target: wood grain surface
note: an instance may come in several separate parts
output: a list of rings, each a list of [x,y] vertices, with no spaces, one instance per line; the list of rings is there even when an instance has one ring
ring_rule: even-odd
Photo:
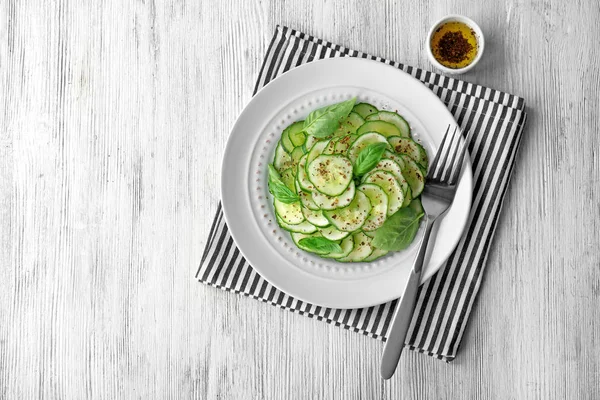
[[[235,399],[496,399],[600,399],[600,125],[598,116],[600,85],[600,6],[598,1],[521,0],[489,3],[472,0],[422,1],[172,1],[5,0],[0,5],[0,399],[167,398]],[[456,12],[475,18],[486,34],[486,52],[480,64],[463,79],[523,96],[527,101],[529,120],[481,290],[457,360],[451,365],[407,351],[395,377],[387,383],[378,377],[383,343],[249,299],[203,286],[193,279],[218,201],[220,163],[230,126],[249,100],[266,46],[277,24],[287,25],[344,45],[420,67],[431,68],[423,51],[425,34],[437,17]]]

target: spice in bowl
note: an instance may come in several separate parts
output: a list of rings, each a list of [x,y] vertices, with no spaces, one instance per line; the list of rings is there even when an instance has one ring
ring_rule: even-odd
[[[426,42],[426,49],[428,57],[434,66],[448,74],[459,74],[470,70],[477,64],[484,51],[485,43],[483,33],[479,26],[475,22],[469,18],[464,16],[453,14],[445,17],[439,20],[433,25],[429,31]]]
[[[458,69],[466,67],[474,61],[478,52],[478,43],[476,34],[473,29],[463,22],[455,21],[447,22],[440,26],[435,30],[431,39],[431,48],[434,56],[437,61],[446,67],[454,69]]]

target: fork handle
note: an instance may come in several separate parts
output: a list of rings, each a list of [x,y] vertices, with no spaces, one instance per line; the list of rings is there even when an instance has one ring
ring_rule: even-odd
[[[384,349],[381,364],[381,374],[384,379],[389,379],[393,376],[404,347],[404,344],[413,314],[424,261],[430,236],[434,222],[434,220],[428,219],[424,236],[419,248],[418,254],[405,287],[403,294],[396,308],[391,326]]]

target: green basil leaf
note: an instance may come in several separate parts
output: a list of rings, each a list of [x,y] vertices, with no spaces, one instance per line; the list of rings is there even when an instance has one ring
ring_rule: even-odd
[[[388,145],[387,143],[375,143],[368,146],[361,151],[358,156],[355,162],[354,167],[354,174],[357,176],[361,176],[370,171],[381,159]]]
[[[308,237],[301,239],[298,243],[307,250],[317,253],[321,254],[336,253],[341,253],[342,251],[341,246],[337,243],[323,237]]]
[[[282,182],[280,174],[277,171],[273,166],[274,165],[268,164],[269,174],[269,178],[268,185],[270,193],[278,200],[284,203],[288,204],[293,203],[299,201],[298,195],[294,192]]]
[[[283,203],[290,204],[299,201],[299,196],[283,184],[277,183],[269,183],[269,191],[275,198]]]
[[[269,179],[269,183],[274,182],[281,182],[281,176],[277,170],[273,165],[274,164],[268,164]]]
[[[303,130],[306,134],[314,136],[318,138],[323,138],[332,134],[338,127],[339,129],[340,122],[348,116],[355,104],[356,98],[352,98],[352,99],[320,108],[310,113],[304,122]]]
[[[373,237],[372,245],[377,248],[390,251],[398,251],[406,249],[410,245],[414,239],[418,230],[421,215],[417,214],[414,209],[410,207],[406,207],[401,209],[391,216],[387,220],[376,232],[374,239]]]

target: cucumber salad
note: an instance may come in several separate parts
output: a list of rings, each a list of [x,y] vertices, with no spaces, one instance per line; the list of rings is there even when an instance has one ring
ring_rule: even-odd
[[[356,98],[314,110],[304,121],[294,122],[283,131],[276,148],[273,163],[269,165],[269,190],[273,197],[274,208],[278,224],[287,231],[298,248],[322,257],[344,262],[367,262],[375,260],[392,251],[400,251],[408,247],[415,238],[423,212],[419,197],[424,188],[428,159],[425,149],[412,138],[409,124],[396,112],[380,110],[368,103],[355,104]]]

